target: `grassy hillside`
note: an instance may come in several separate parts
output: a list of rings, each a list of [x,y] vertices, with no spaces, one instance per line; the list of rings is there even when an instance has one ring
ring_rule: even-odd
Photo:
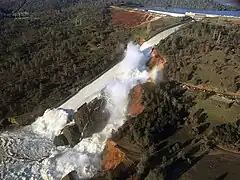
[[[240,45],[239,41],[240,31],[240,26],[229,21],[218,19],[207,19],[203,21],[194,23],[184,28],[175,34],[160,42],[157,47],[161,53],[167,57],[167,62],[166,75],[168,78],[178,80],[178,81],[194,85],[211,90],[223,92],[238,93],[240,92],[240,69],[239,65],[240,51]]]

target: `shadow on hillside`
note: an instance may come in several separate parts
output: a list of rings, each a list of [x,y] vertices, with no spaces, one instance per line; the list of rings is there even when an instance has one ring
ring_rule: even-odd
[[[229,172],[226,172],[222,174],[215,179],[216,180],[223,180],[227,177],[228,173]]]
[[[207,151],[203,152],[200,156],[196,156],[196,152],[199,152],[200,148],[200,145],[194,145],[188,151],[186,155],[182,157],[177,157],[180,155],[178,154],[183,154],[183,149],[186,148],[187,150],[188,146],[191,146],[192,139],[185,141],[182,145],[180,145],[175,151],[171,151],[176,145],[177,144],[173,144],[167,147],[168,141],[164,141],[162,148],[151,158],[151,163],[149,167],[147,172],[148,172],[152,169],[159,168],[161,168],[164,176],[164,179],[171,180],[175,180],[181,178],[183,174],[189,170],[192,167],[208,153]],[[158,158],[161,157],[160,159]]]

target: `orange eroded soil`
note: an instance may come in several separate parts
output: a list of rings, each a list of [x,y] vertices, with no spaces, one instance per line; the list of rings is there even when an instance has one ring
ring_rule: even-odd
[[[131,11],[115,9],[112,9],[112,23],[116,25],[123,25],[125,27],[129,27],[129,28],[138,26],[144,23],[151,21],[154,17],[151,13],[139,11]]]
[[[116,147],[118,145],[115,142],[109,139],[108,138],[106,145],[106,154],[104,158],[102,166],[103,166],[103,170],[107,171],[108,170],[112,170],[116,168],[119,164],[125,160],[125,153],[123,153],[120,149]]]
[[[142,85],[139,85],[135,86],[132,90],[130,94],[130,101],[128,107],[128,115],[132,116],[134,117],[143,112],[144,108],[144,106],[142,104],[143,92],[144,92],[142,87],[140,86]]]

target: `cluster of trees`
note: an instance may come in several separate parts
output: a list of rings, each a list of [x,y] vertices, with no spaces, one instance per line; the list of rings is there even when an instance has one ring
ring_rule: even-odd
[[[225,148],[235,151],[240,151],[240,120],[238,120],[238,121],[230,123],[222,124],[217,126],[213,128],[213,132],[212,135],[214,138],[214,139],[216,142],[217,143]]]
[[[129,139],[140,147],[148,149],[152,145],[158,143],[161,139],[165,139],[167,137],[171,134],[174,133],[177,127],[184,123],[184,117],[188,116],[187,110],[191,104],[189,99],[190,97],[185,96],[181,96],[185,91],[172,82],[168,82],[170,83],[160,85],[160,86],[153,87],[151,83],[147,83],[142,85],[144,89],[143,104],[145,108],[141,114],[136,117],[130,117],[127,123],[123,127],[113,137],[116,141],[122,137],[121,135],[125,135],[124,131],[127,125],[130,130],[131,130],[128,134]]]
[[[224,10],[234,10],[238,8],[236,7],[232,7],[226,6],[221,4],[216,1],[212,0],[194,0],[196,1],[188,0],[180,0],[182,1],[176,0],[147,0],[149,1],[143,0],[136,0],[134,1],[130,1],[132,2],[125,1],[127,5],[130,4],[136,3],[137,4],[150,6],[169,7],[183,8],[200,9],[205,9]]]
[[[194,138],[198,138],[203,135],[204,135],[205,139],[207,137],[204,134],[205,131],[209,128],[210,124],[207,120],[208,117],[206,112],[204,112],[204,109],[197,109],[196,112],[191,112],[187,120],[186,122],[185,120],[185,127],[188,131],[190,137],[191,136]]]
[[[84,86],[103,72],[111,67],[122,58],[123,50],[121,44],[126,43],[130,36],[130,32],[119,27],[113,26],[111,22],[111,15],[108,6],[102,5],[89,5],[85,4],[64,9],[61,12],[56,10],[39,12],[32,17],[25,19],[6,19],[0,21],[0,80],[1,84],[0,93],[1,98],[0,109],[0,119],[20,115],[24,113],[31,112],[36,109],[45,109],[54,105],[76,91],[76,89]]]
[[[236,8],[231,7],[220,4],[216,1],[210,0],[199,0],[195,1],[189,0],[184,0],[180,1],[176,0],[137,0],[132,1],[126,0],[90,0],[92,1],[84,0],[67,0],[63,1],[55,0],[29,0],[31,1],[23,0],[2,0],[0,3],[0,10],[7,12],[27,11],[29,12],[46,10],[55,9],[61,10],[61,9],[72,6],[72,5],[88,3],[86,4],[97,4],[95,3],[107,4],[105,3],[120,5],[135,6],[141,6],[145,5],[148,6],[171,7],[185,8],[204,9],[230,10],[235,10]]]
[[[162,138],[163,139],[169,136],[169,134],[174,133],[175,129],[183,123],[184,117],[188,116],[187,111],[189,107],[189,103],[186,103],[188,97],[183,96],[179,96],[179,94],[183,94],[183,89],[177,88],[175,83],[169,83],[160,88],[161,85],[154,88],[149,84],[145,84],[144,91],[143,104],[145,108],[142,114],[129,120],[133,122],[130,126],[131,132],[131,139],[141,147],[143,148],[147,148],[156,143]],[[151,88],[148,90],[149,86]]]
[[[167,77],[182,82],[189,82],[195,84],[209,83],[210,85],[215,87],[222,91],[226,91],[235,92],[240,90],[239,81],[239,74],[240,70],[238,64],[238,59],[240,58],[239,41],[240,30],[239,25],[224,21],[219,21],[215,20],[207,20],[190,24],[175,34],[166,39],[161,41],[157,47],[162,55],[166,55],[168,64],[165,71]]]
[[[2,12],[8,12],[8,13],[20,11],[26,11],[30,12],[37,11],[43,11],[53,9],[57,9],[59,10],[68,7],[77,3],[79,3],[88,2],[85,0],[67,0],[63,1],[55,0],[29,0],[31,1],[25,0],[10,0],[12,1],[6,0],[2,0],[0,3],[0,7]]]

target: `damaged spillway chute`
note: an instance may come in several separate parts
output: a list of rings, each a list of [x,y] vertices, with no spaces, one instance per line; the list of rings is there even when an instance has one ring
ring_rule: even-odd
[[[153,39],[152,42],[147,42],[141,47],[132,43],[128,44],[124,59],[89,85],[82,89],[74,96],[64,103],[57,109],[49,109],[31,125],[12,132],[5,132],[0,135],[0,139],[1,143],[0,148],[2,152],[0,170],[0,175],[6,179],[60,179],[71,171],[76,170],[80,179],[86,179],[94,176],[101,168],[102,161],[101,156],[107,140],[111,135],[112,131],[116,131],[126,120],[125,116],[127,109],[129,91],[135,86],[140,83],[144,83],[148,81],[153,81],[157,71],[161,71],[159,64],[149,71],[146,65],[152,49],[151,43],[155,44],[159,42]],[[174,32],[178,27],[174,29],[171,28],[168,32],[164,31],[159,39],[159,41]]]
[[[121,63],[115,77],[110,81],[108,81],[106,86],[103,91],[103,97],[107,100],[105,106],[105,110],[101,112],[108,112],[110,115],[105,117],[109,119],[104,125],[101,130],[91,135],[84,138],[77,144],[72,148],[64,148],[62,147],[58,148],[58,151],[53,152],[51,156],[43,162],[47,176],[52,177],[56,177],[60,178],[69,173],[70,171],[75,170],[77,171],[80,178],[86,178],[94,176],[101,168],[101,163],[102,161],[101,156],[105,146],[107,139],[110,137],[113,130],[117,130],[125,121],[125,117],[128,101],[128,96],[129,92],[133,87],[139,83],[147,82],[149,78],[149,74],[146,69],[146,63],[149,58],[149,49],[147,53],[140,50],[140,46],[130,43],[128,45],[127,50],[125,53],[125,57]],[[86,110],[79,110],[86,112]]]
[[[101,155],[105,146],[106,141],[110,137],[113,130],[117,130],[125,121],[125,117],[128,100],[128,93],[136,84],[146,82],[149,78],[149,74],[146,69],[146,63],[148,60],[151,49],[149,48],[142,52],[139,45],[129,43],[123,60],[111,70],[106,73],[88,88],[82,90],[74,97],[70,101],[65,103],[57,109],[49,109],[31,125],[20,130],[22,137],[14,133],[11,137],[20,143],[23,139],[27,142],[26,147],[31,145],[32,152],[39,151],[39,159],[35,159],[31,162],[27,161],[19,161],[11,163],[5,162],[4,167],[2,167],[5,177],[12,179],[16,179],[30,177],[37,179],[60,179],[71,171],[76,170],[78,174],[79,178],[85,179],[94,176],[101,168]],[[65,139],[59,143],[57,147],[53,144],[57,137],[64,135]],[[23,147],[22,154],[29,154],[28,149]],[[1,135],[2,140],[4,136],[9,136],[7,132]],[[14,155],[19,152],[13,152]],[[9,139],[5,138],[6,140],[13,141]],[[69,124],[70,118],[72,120]]]

